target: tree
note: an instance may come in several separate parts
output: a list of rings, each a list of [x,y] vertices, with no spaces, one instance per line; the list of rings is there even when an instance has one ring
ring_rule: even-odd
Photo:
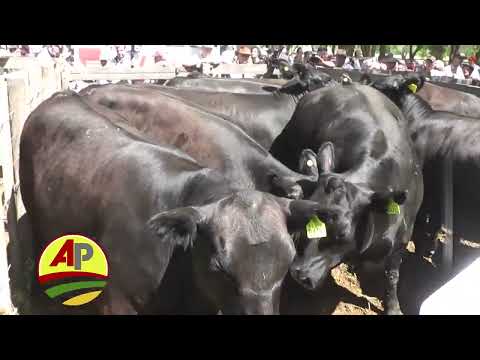
[[[416,48],[415,45],[409,45],[409,58],[410,60],[414,60],[415,56],[419,50],[423,49],[426,46],[424,45],[416,45]]]
[[[451,63],[453,56],[459,53],[460,45],[450,45],[450,49],[449,62]]]
[[[442,59],[445,53],[446,49],[446,45],[429,45],[428,47],[430,51],[430,54],[436,58],[437,59]]]
[[[373,53],[372,55],[372,50],[374,47],[374,45],[360,45],[360,47],[362,51],[364,57],[370,57],[375,55]]]
[[[353,56],[353,53],[355,49],[355,45],[339,45],[337,46],[341,49],[345,49],[347,53],[347,56]]]
[[[390,45],[380,45],[380,50],[379,48],[380,56],[382,56],[388,52],[390,51]]]

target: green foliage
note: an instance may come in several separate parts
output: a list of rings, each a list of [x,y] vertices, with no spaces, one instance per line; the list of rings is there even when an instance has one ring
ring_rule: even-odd
[[[445,59],[451,56],[451,52],[457,50],[457,46],[451,45],[310,45],[315,49],[322,47],[327,47],[333,52],[338,48],[342,48],[346,49],[349,56],[353,54],[354,49],[361,48],[364,56],[369,57],[376,56],[381,53],[391,52],[395,55],[402,55],[403,58],[408,59],[412,54],[415,59],[423,59],[428,56],[433,56],[438,59]],[[480,58],[480,45],[461,45],[457,51],[464,53],[467,57],[476,54]],[[293,52],[300,45],[285,45],[289,48],[289,52]]]

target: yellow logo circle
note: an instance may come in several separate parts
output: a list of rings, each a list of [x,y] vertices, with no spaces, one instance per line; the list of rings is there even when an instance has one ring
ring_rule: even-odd
[[[38,264],[38,280],[48,297],[59,301],[66,306],[78,306],[91,302],[100,295],[108,280],[108,263],[105,254],[98,244],[92,240],[84,236],[78,235],[66,235],[52,241],[44,250],[41,255]]]

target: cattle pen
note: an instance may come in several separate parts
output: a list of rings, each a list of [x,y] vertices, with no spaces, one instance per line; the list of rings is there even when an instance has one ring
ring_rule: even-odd
[[[183,74],[173,67],[161,65],[150,68],[134,69],[116,69],[102,68],[96,65],[84,68],[73,68],[59,64],[49,66],[41,65],[35,58],[5,57],[0,59],[0,221],[0,314],[15,314],[19,312],[18,308],[27,308],[28,281],[25,274],[16,273],[11,269],[34,269],[35,265],[29,256],[32,233],[22,199],[19,186],[19,143],[24,123],[30,113],[42,102],[58,91],[69,89],[70,82],[79,80],[88,81],[104,80],[109,81],[134,80],[167,80]],[[445,162],[443,172],[444,197],[443,202],[442,223],[446,233],[446,238],[444,242],[443,264],[447,270],[451,268],[453,256],[453,191],[451,163]],[[226,75],[243,78],[259,76],[267,71],[266,65],[240,65],[224,64],[213,68],[207,64],[203,64],[203,73],[215,77]],[[480,96],[480,88],[466,85],[431,82],[437,85],[444,86]],[[361,72],[349,72],[338,69],[325,69],[334,78],[338,78],[344,73],[348,73],[354,81],[359,81]]]

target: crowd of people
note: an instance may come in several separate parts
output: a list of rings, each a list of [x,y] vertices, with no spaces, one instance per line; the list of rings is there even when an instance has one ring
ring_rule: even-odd
[[[289,57],[284,54],[279,57],[290,63],[308,63],[312,65],[329,68],[342,68],[346,70],[358,70],[368,72],[372,71],[387,72],[410,71],[421,72],[430,77],[435,77],[452,78],[456,80],[472,80],[476,82],[480,81],[479,60],[473,55],[467,58],[464,54],[455,54],[452,59],[451,63],[447,65],[440,59],[429,57],[425,61],[405,60],[396,58],[392,53],[382,54],[377,57],[364,58],[361,49],[355,50],[353,56],[347,56],[346,49],[337,49],[335,55],[329,54],[326,48],[322,47],[318,49],[316,53],[311,51],[305,51],[299,46],[293,55]]]
[[[422,72],[431,77],[450,78],[457,80],[470,80],[474,83],[480,82],[479,60],[474,55],[468,58],[463,54],[456,54],[447,66],[442,60],[429,57],[423,61],[411,60],[405,60],[395,57],[392,53],[382,54],[376,57],[364,58],[361,49],[357,49],[353,52],[353,56],[348,56],[346,49],[338,48],[334,54],[328,52],[327,47],[320,47],[315,50],[311,45],[297,47],[289,51],[287,46],[267,46],[223,45],[162,46],[117,45],[113,46],[100,46],[99,62],[104,68],[118,65],[132,67],[144,66],[146,64],[169,63],[182,68],[187,71],[200,70],[201,63],[222,64],[269,64],[272,58],[287,64],[301,63],[328,68],[342,68],[346,70],[359,70],[367,72],[377,71],[382,72],[411,71]],[[73,66],[80,61],[75,47],[68,45],[0,45],[0,56],[30,56],[35,57],[44,62],[61,59]]]
[[[477,82],[480,81],[480,67],[478,64],[478,59],[474,55],[467,58],[463,53],[454,55],[450,64],[446,66],[442,60],[438,60],[433,57],[427,58],[425,61],[425,72],[432,77],[448,77],[460,80],[466,80],[470,79]]]

